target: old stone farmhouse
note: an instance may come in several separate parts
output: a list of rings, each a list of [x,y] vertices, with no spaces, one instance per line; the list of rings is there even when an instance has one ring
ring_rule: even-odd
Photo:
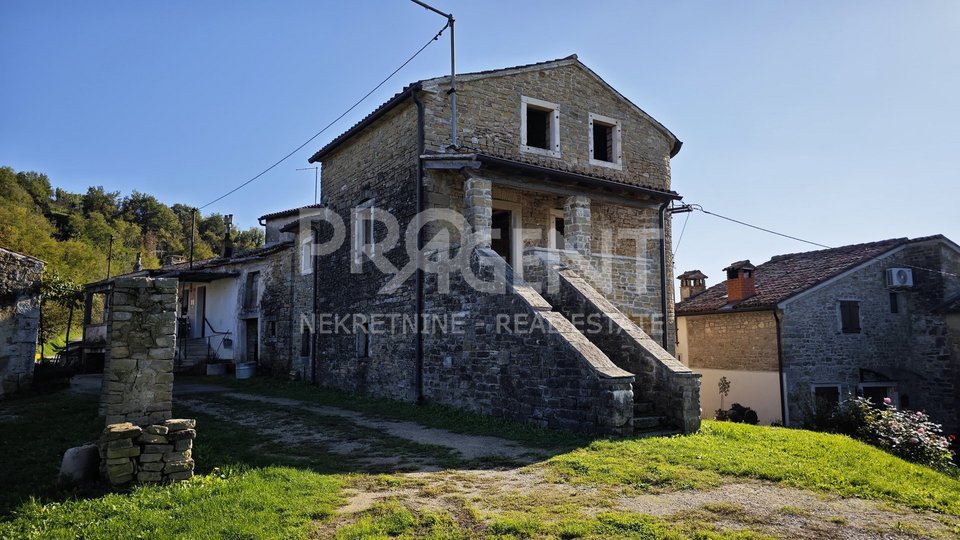
[[[261,372],[287,375],[290,363],[290,342],[296,318],[290,307],[300,289],[295,291],[292,286],[294,277],[300,274],[292,268],[291,242],[273,242],[261,248],[191,263],[178,258],[169,260],[160,268],[139,270],[87,285],[84,318],[83,353],[85,366],[104,362],[111,295],[117,279],[142,277],[159,278],[176,278],[178,285],[178,297],[175,366],[178,371],[198,370],[211,363],[254,363]]]
[[[45,263],[41,260],[0,247],[0,397],[29,385],[33,377],[40,313],[40,293],[41,277]]]
[[[699,428],[699,376],[673,358],[673,307],[668,206],[681,197],[670,189],[670,159],[681,149],[679,139],[572,56],[560,60],[458,76],[458,143],[452,146],[448,77],[414,82],[313,155],[311,162],[322,163],[323,203],[261,216],[267,242],[261,250],[193,263],[181,262],[124,276],[174,277],[179,279],[178,367],[187,367],[199,361],[256,362],[261,370],[296,377],[317,384],[407,401],[434,402],[557,428],[609,433],[667,429],[691,432]],[[96,355],[97,323],[111,288],[110,280],[89,286],[85,349]]]
[[[704,415],[710,417],[719,406],[717,382],[724,375],[732,383],[727,405],[737,401],[758,411],[761,422],[781,422],[800,426],[816,401],[829,404],[851,395],[862,395],[878,401],[888,397],[901,408],[925,410],[951,434],[960,427],[960,338],[958,318],[960,291],[960,247],[941,235],[914,239],[901,238],[823,250],[777,256],[757,267],[744,260],[725,268],[726,281],[706,289],[704,273],[693,271],[680,275],[682,300],[677,306],[677,351],[682,362],[703,374],[702,396]]]
[[[452,145],[449,77],[414,82],[313,155],[310,161],[322,164],[324,206],[297,220],[265,216],[268,229],[295,235],[297,246],[316,241],[312,317],[302,319],[300,375],[319,384],[409,401],[429,401],[558,428],[615,433],[669,426],[692,432],[699,427],[698,376],[673,358],[672,300],[669,221],[664,210],[680,196],[670,189],[670,160],[681,148],[677,137],[572,56],[560,60],[457,76],[457,145]],[[297,248],[294,266],[310,267],[299,259],[310,252]]]

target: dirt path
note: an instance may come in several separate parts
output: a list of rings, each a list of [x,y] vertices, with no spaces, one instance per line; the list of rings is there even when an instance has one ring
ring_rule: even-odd
[[[960,519],[871,501],[827,495],[758,481],[737,481],[710,490],[688,490],[655,494],[639,493],[626,487],[604,487],[564,484],[548,480],[542,462],[549,453],[495,437],[466,435],[428,427],[413,422],[386,420],[339,408],[242,392],[227,391],[183,394],[177,404],[253,429],[270,442],[263,450],[280,454],[312,447],[342,460],[350,472],[397,473],[385,478],[369,475],[356,475],[345,492],[346,504],[339,509],[339,517],[316,532],[319,537],[327,537],[339,526],[356,521],[379,502],[394,501],[415,512],[440,511],[452,516],[465,531],[483,531],[497,517],[519,510],[534,513],[544,519],[561,519],[556,509],[568,508],[572,501],[585,517],[612,510],[654,515],[676,524],[706,524],[719,530],[749,530],[780,538],[958,538]],[[307,451],[303,459],[318,459]]]

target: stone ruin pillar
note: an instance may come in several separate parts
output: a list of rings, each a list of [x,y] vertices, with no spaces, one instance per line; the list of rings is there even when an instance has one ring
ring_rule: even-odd
[[[159,424],[172,417],[173,368],[176,340],[177,280],[172,278],[117,278],[114,282],[109,302],[106,355],[101,400],[101,411],[105,416],[107,425],[128,422],[137,425]]]

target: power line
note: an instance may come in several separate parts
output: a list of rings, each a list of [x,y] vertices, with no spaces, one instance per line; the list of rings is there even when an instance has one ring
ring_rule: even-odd
[[[338,122],[358,106],[387,82],[395,75],[418,56],[422,52],[433,42],[439,39],[442,34],[449,26],[449,22],[440,29],[438,33],[371,90],[341,114],[322,129],[296,148],[268,167],[256,175],[219,197],[198,208],[201,210],[225,198],[253,182],[282,163],[309,144],[327,130]]]
[[[729,217],[723,216],[706,210],[701,206],[697,204],[691,204],[690,207],[701,212],[729,221],[745,226],[765,232],[801,242],[824,248],[831,249],[831,246],[829,246],[782,233],[734,219]]]
[[[675,257],[679,249],[680,244],[682,241],[683,235],[692,212],[687,212],[680,234],[673,251],[673,256]]]

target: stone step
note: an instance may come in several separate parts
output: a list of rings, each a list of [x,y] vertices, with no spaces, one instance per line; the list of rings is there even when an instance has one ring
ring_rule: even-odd
[[[661,416],[635,416],[633,419],[633,426],[635,431],[644,431],[662,428],[664,423],[665,418]]]
[[[642,416],[646,414],[654,412],[653,403],[648,401],[641,402],[634,402],[634,416]]]

